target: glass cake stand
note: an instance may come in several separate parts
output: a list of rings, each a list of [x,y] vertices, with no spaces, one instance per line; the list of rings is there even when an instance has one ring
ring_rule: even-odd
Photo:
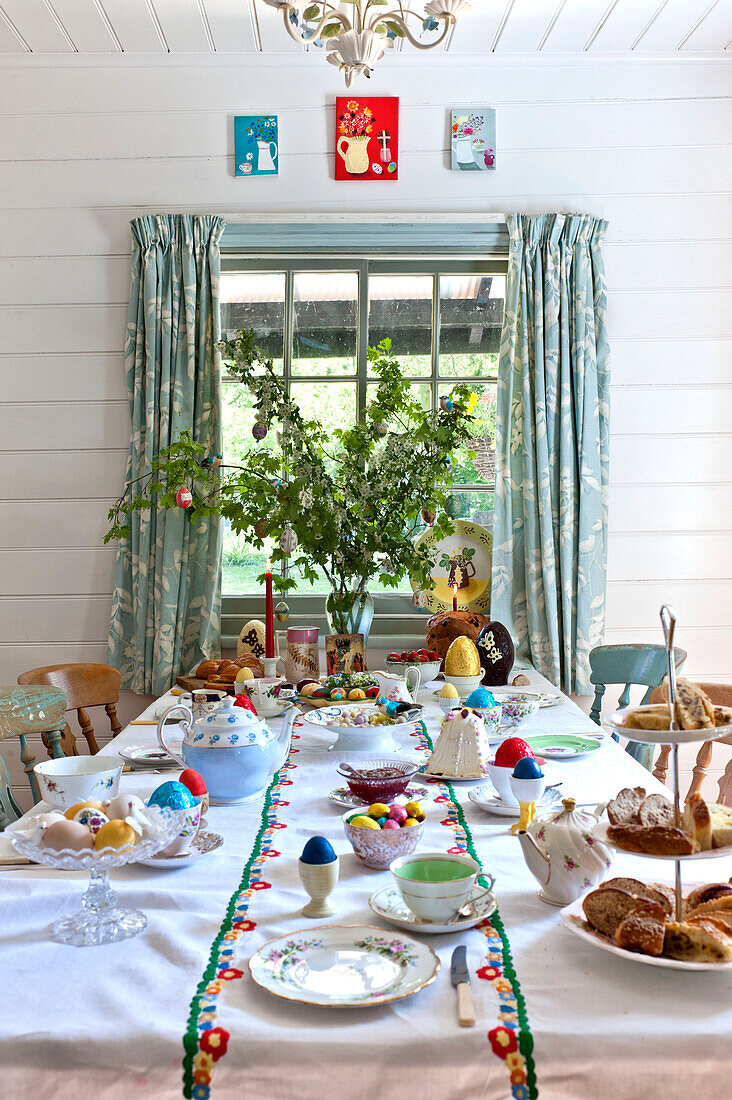
[[[179,832],[185,819],[186,811],[165,811],[150,807],[145,810],[152,822],[145,835],[132,848],[81,851],[57,850],[41,846],[39,836],[34,838],[11,826],[5,832],[19,853],[36,863],[54,868],[89,872],[89,885],[81,900],[81,909],[53,923],[52,939],[71,945],[85,946],[116,942],[136,935],[147,926],[147,917],[140,910],[119,906],[116,894],[110,888],[109,875],[111,870],[149,858],[167,846]],[[22,819],[15,825],[27,830],[33,820]]]

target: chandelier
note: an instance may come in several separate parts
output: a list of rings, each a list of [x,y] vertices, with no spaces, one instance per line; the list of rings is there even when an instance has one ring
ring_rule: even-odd
[[[337,66],[344,75],[346,86],[350,88],[355,77],[360,74],[370,77],[375,63],[383,57],[386,50],[392,48],[396,39],[406,39],[419,50],[433,49],[441,44],[460,16],[470,11],[470,4],[465,0],[430,0],[424,6],[424,14],[420,16],[397,2],[391,8],[392,0],[347,0],[350,11],[346,13],[328,0],[264,0],[268,5],[282,12],[285,29],[297,43],[326,46],[328,62]],[[422,42],[410,31],[409,20],[423,33],[436,36]]]

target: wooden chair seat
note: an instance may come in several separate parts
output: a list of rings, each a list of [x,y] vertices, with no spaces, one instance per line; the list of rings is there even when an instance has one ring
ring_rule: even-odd
[[[116,705],[119,700],[121,677],[117,670],[108,665],[89,663],[77,663],[40,667],[18,675],[18,685],[45,685],[60,689],[66,697],[66,711],[75,710],[90,753],[94,756],[99,750],[92,723],[86,709],[102,705],[109,719],[113,738],[122,728],[117,717]],[[63,752],[67,755],[78,755],[75,737],[67,722],[62,739]]]
[[[710,767],[714,745],[732,746],[732,735],[716,740],[703,742],[698,752],[692,774],[692,779],[686,798],[699,791]],[[701,682],[697,685],[708,695],[714,705],[732,707],[732,685]],[[732,804],[732,753],[718,784],[719,791],[718,800],[723,805]],[[653,770],[653,775],[665,784],[671,745],[662,745]],[[663,689],[659,687],[652,692],[650,699],[651,703],[664,703],[666,699]]]
[[[60,737],[65,726],[66,698],[61,690],[44,687],[9,687],[0,687],[0,739],[18,736],[20,743],[20,757],[30,785],[34,804],[40,800],[40,791],[34,771],[35,755],[28,741],[28,735],[41,734],[47,737],[51,757],[64,757]],[[23,813],[13,797],[6,771],[3,763],[0,772],[0,831]]]

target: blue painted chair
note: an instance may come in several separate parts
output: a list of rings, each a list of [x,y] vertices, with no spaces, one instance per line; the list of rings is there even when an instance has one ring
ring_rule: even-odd
[[[66,698],[63,692],[55,688],[41,687],[0,687],[0,740],[17,736],[20,742],[20,757],[30,785],[34,804],[41,800],[37,778],[34,773],[35,755],[27,740],[30,734],[46,734],[50,757],[57,758],[64,756],[60,738],[66,726],[65,714]],[[22,811],[12,793],[9,776],[4,763],[0,757],[0,831],[22,815]]]
[[[653,689],[659,686],[667,672],[666,648],[659,644],[619,644],[595,647],[590,653],[589,660],[591,671],[590,680],[595,686],[595,695],[589,715],[595,723],[601,724],[600,713],[604,694],[608,684],[625,684],[618,701],[618,708],[629,705],[631,686],[644,685],[647,689],[640,704],[649,703]],[[641,742],[629,741],[625,750],[650,771],[653,761],[654,746]],[[675,646],[674,651],[677,669],[681,667],[688,654],[682,649]],[[614,733],[614,739],[620,740]]]

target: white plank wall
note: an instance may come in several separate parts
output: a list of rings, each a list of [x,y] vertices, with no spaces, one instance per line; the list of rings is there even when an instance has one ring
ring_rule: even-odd
[[[0,683],[11,683],[26,668],[59,661],[104,659],[115,552],[102,546],[107,507],[121,486],[129,430],[122,357],[128,288],[130,217],[157,210],[261,214],[459,212],[584,210],[610,219],[607,255],[613,359],[611,529],[607,641],[658,640],[657,606],[668,598],[680,612],[679,644],[689,650],[688,672],[701,678],[732,681],[732,469],[729,356],[732,308],[729,63],[719,59],[590,60],[585,58],[431,56],[427,61],[406,53],[383,62],[368,91],[401,96],[401,160],[399,181],[336,183],[333,178],[333,131],[339,79],[320,57],[244,55],[5,57],[0,74]],[[448,131],[449,107],[490,104],[498,109],[497,172],[463,175],[449,172]],[[275,180],[233,178],[231,115],[262,110],[280,115],[281,174]],[[126,698],[123,714],[139,711],[142,700]]]

